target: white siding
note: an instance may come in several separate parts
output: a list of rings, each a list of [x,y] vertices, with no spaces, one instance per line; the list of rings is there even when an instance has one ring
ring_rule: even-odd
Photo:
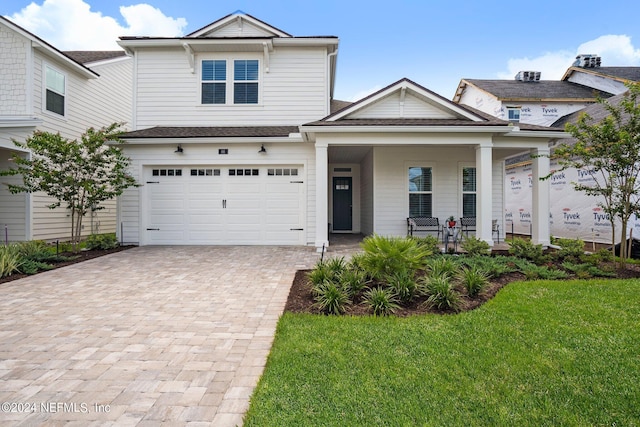
[[[22,181],[19,177],[3,176],[0,179],[0,243],[4,243],[7,236],[9,241],[21,241],[27,239],[27,235],[28,231],[27,226],[27,203],[28,195],[24,194],[11,194],[5,184],[18,184]],[[9,160],[11,153],[9,150],[0,149],[0,170],[5,170],[13,166]]]
[[[361,185],[360,189],[361,209],[361,230],[363,234],[368,235],[373,234],[374,230],[374,202],[373,198],[374,194],[374,151],[372,148],[363,159],[361,163]]]
[[[460,217],[462,212],[461,199],[461,188],[459,168],[460,163],[475,165],[475,149],[471,146],[455,146],[455,155],[451,155],[452,149],[445,147],[374,147],[374,159],[375,189],[374,194],[375,216],[375,232],[384,235],[406,235],[406,218],[408,214],[408,166],[431,166],[433,170],[433,214],[442,222],[449,216]],[[500,163],[493,167],[493,218],[502,218],[502,184]]]
[[[254,25],[248,24],[246,20],[242,19],[241,21],[234,20],[228,24],[221,27],[205,35],[204,37],[229,37],[233,38],[242,37],[271,37],[273,34],[256,27]]]
[[[305,244],[313,244],[315,237],[315,152],[312,144],[294,143],[281,144],[275,143],[266,144],[268,152],[265,156],[258,154],[259,145],[238,143],[230,144],[182,144],[185,152],[180,155],[174,153],[174,145],[147,145],[143,146],[127,145],[124,153],[132,159],[131,171],[142,187],[127,190],[119,200],[118,230],[122,226],[124,242],[137,244],[142,243],[142,231],[139,227],[144,227],[144,217],[147,207],[145,206],[146,194],[145,182],[141,182],[143,169],[147,166],[180,166],[186,169],[191,165],[288,165],[302,165],[304,173],[299,178],[305,187],[306,220],[304,226]],[[229,155],[218,155],[218,148],[228,148]]]
[[[327,114],[327,54],[324,48],[308,48],[302,49],[279,47],[270,54],[269,73],[265,71],[263,54],[252,52],[244,54],[196,54],[194,74],[192,72],[184,49],[147,49],[138,53],[136,89],[137,104],[136,111],[136,129],[142,129],[155,126],[229,126],[264,125],[295,125],[319,119]],[[201,59],[259,59],[261,67],[259,105],[202,105],[200,98],[200,63]]]

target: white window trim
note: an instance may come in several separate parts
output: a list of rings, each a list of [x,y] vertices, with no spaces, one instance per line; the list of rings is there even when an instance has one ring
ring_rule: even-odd
[[[44,114],[60,119],[66,119],[68,114],[68,95],[69,97],[68,88],[68,81],[69,75],[57,67],[50,64],[50,63],[43,61],[42,68],[42,101],[41,109]],[[47,68],[49,68],[55,71],[64,76],[64,113],[65,114],[61,115],[53,111],[47,110],[47,78],[46,74]]]
[[[415,162],[407,161],[404,165],[403,174],[405,185],[405,190],[406,216],[410,217],[410,195],[411,193],[409,185],[408,172],[410,168],[431,168],[431,172],[432,188],[431,192],[432,198],[432,204],[431,208],[432,212],[432,216],[437,217],[438,213],[436,210],[436,206],[438,206],[437,194],[436,171],[435,163],[427,162]],[[428,192],[421,192],[415,194],[428,194]]]
[[[263,66],[264,62],[259,54],[248,54],[246,55],[204,55],[198,58],[198,65],[197,76],[198,74],[197,106],[204,108],[248,108],[262,106],[263,100],[264,70]],[[223,104],[206,104],[202,103],[202,83],[206,83],[202,79],[202,62],[208,60],[222,60],[226,61],[226,102]],[[236,82],[245,83],[258,82],[258,102],[253,104],[234,104],[234,85]],[[258,60],[258,81],[235,81],[234,68],[234,60]],[[213,83],[214,81],[206,81]]]
[[[465,162],[463,163],[459,163],[458,177],[459,179],[458,186],[459,196],[458,198],[459,202],[458,204],[459,208],[458,217],[462,217],[464,213],[463,211],[464,207],[463,200],[464,194],[476,194],[476,199],[477,201],[478,180],[476,163],[471,163]],[[464,177],[463,173],[465,168],[472,168],[476,169],[476,190],[472,192],[472,191],[463,191]]]
[[[514,122],[518,122],[519,124],[521,117],[521,107],[519,106],[507,106],[506,109],[506,119],[509,121]],[[512,119],[509,117],[511,111],[517,111],[518,113],[518,119]]]

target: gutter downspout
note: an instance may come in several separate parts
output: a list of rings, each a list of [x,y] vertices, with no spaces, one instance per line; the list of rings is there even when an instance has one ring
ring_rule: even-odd
[[[327,56],[328,60],[327,65],[327,75],[330,80],[328,87],[328,95],[327,102],[326,115],[331,114],[331,104],[330,102],[333,96],[333,84],[335,80],[335,72],[332,73],[331,62],[330,58],[337,55],[339,49],[337,47],[334,52],[328,54]],[[336,66],[332,69],[335,71]],[[336,58],[336,64],[337,62],[337,56]]]

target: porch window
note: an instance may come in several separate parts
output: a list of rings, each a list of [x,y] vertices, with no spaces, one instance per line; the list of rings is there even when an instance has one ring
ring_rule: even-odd
[[[476,217],[476,167],[466,167],[462,169],[462,209],[463,207],[462,216],[465,217]]]
[[[234,60],[234,104],[258,104],[258,60]]]
[[[201,99],[202,104],[226,104],[226,60],[202,60],[202,91]]]
[[[65,115],[65,92],[66,86],[65,79],[65,75],[47,65],[45,66],[46,86],[45,92],[46,96],[45,102],[46,110],[63,116]]]
[[[432,167],[409,167],[408,172],[409,194],[409,216],[413,217],[422,216],[431,217],[433,212],[432,207],[433,198]]]

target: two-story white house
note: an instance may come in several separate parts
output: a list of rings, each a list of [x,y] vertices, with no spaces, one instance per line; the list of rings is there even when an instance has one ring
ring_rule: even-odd
[[[452,102],[410,80],[404,78],[353,104],[333,100],[339,39],[334,36],[295,37],[250,15],[234,12],[186,36],[177,38],[122,37],[119,43],[133,58],[133,130],[125,135],[125,152],[132,160],[132,173],[143,186],[127,190],[119,200],[118,219],[124,242],[140,244],[262,244],[327,246],[329,233],[406,235],[408,216],[449,217],[476,216],[478,237],[493,244],[492,220],[503,218],[503,158],[525,150],[540,154],[548,153],[549,141],[564,137],[564,132],[533,125],[517,126]],[[548,244],[548,182],[539,182],[533,194],[534,241]],[[541,156],[535,163],[534,172],[541,177],[548,173],[549,160]]]
[[[14,152],[29,156],[29,152],[23,152],[14,145],[13,140],[24,141],[36,130],[58,133],[69,139],[77,139],[89,127],[101,127],[116,122],[129,122],[131,117],[131,96],[132,60],[121,51],[93,52],[63,52],[5,18],[0,16],[0,115],[0,169],[8,169],[13,165],[9,160]],[[53,201],[43,194],[10,194],[5,184],[20,177],[0,177],[0,216],[1,240],[17,241],[37,239],[50,240],[70,238],[71,223],[68,210],[63,207],[52,210],[47,207]],[[85,222],[84,234],[115,231],[116,202],[106,203],[106,209],[95,211]]]

